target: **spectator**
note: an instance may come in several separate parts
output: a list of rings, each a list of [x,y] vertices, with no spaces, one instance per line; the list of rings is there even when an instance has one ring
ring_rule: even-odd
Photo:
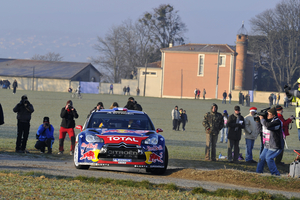
[[[227,127],[228,115],[227,110],[225,110],[224,109],[223,114],[224,125],[221,131],[220,142],[221,143],[223,143],[223,139],[224,139],[226,144],[228,141],[228,137],[227,139],[228,135],[228,125]],[[224,138],[225,136],[225,140]]]
[[[198,89],[197,88],[194,90],[195,100],[197,97]]]
[[[239,95],[239,104],[242,104],[242,94],[240,90]]]
[[[229,138],[228,147],[228,161],[230,162],[239,163],[238,159],[239,157],[239,142],[241,138],[241,130],[244,129],[245,125],[243,116],[240,113],[240,108],[239,106],[235,106],[234,109],[234,114],[230,115],[228,119],[228,128],[229,126],[228,135],[228,140]],[[232,161],[232,150],[234,147],[234,156]]]
[[[245,99],[245,95],[243,93],[241,99],[242,97],[242,106],[244,106]]]
[[[203,99],[205,100],[206,91],[204,87],[203,92]]]
[[[175,130],[176,132],[178,124],[178,119],[179,121],[180,115],[178,109],[178,108],[177,104],[171,112],[172,121],[173,125],[173,130]]]
[[[113,83],[112,85],[111,83],[110,88],[109,94],[112,93],[113,95]]]
[[[126,89],[127,93],[127,95],[130,95],[130,89],[129,84]]]
[[[72,93],[72,89],[71,86],[68,90],[69,93]]]
[[[137,96],[139,96],[140,92],[140,90],[138,86],[136,90]]]
[[[227,96],[226,89],[223,93],[223,99],[222,104],[225,103],[226,105],[226,100]]]
[[[283,114],[283,110],[282,106],[278,105],[276,107],[277,115],[279,119],[282,123],[283,135],[283,139],[285,139],[289,134],[289,124],[293,122],[291,121],[295,118],[292,116],[286,120],[283,117],[282,112]],[[280,154],[275,158],[275,163],[277,164],[284,165],[284,162],[281,162],[282,160],[284,149],[283,147],[282,150]]]
[[[280,93],[278,93],[277,96],[277,105],[279,105],[280,97]]]
[[[76,119],[79,117],[76,110],[73,106],[73,104],[71,100],[68,100],[65,107],[62,108],[61,111],[60,117],[62,118],[61,126],[59,132],[59,153],[57,154],[63,154],[64,150],[64,140],[67,133],[68,133],[71,143],[70,151],[70,155],[72,155],[74,154],[75,142],[75,135],[74,131],[75,123],[74,117]]]
[[[269,99],[269,106],[271,107],[273,104],[273,94],[274,93],[270,94]]]
[[[283,148],[283,138],[282,131],[281,122],[277,116],[277,113],[275,107],[273,107],[266,112],[268,112],[267,121],[263,116],[259,116],[262,126],[264,142],[264,148],[260,156],[256,171],[258,173],[263,173],[264,169],[265,161],[267,164],[271,174],[280,176],[280,174],[274,161],[274,157],[275,159],[281,152]]]
[[[88,116],[88,118],[91,114],[92,113],[96,111],[101,111],[99,110],[104,109],[103,103],[102,102],[98,102],[96,106],[96,107],[93,108],[90,112]]]
[[[128,100],[127,104],[123,107],[126,108],[130,110],[135,110],[142,111],[142,109],[141,105],[137,103],[133,97],[129,97]]]
[[[113,102],[111,106],[110,105],[110,109],[116,108],[119,107],[118,103],[117,102]]]
[[[183,112],[181,116],[182,127],[183,131],[185,131],[185,127],[187,122],[188,122],[188,118],[186,112],[186,110],[183,110]]]
[[[211,111],[205,114],[204,118],[203,123],[202,123],[205,128],[206,134],[206,141],[205,156],[205,160],[210,161],[216,161],[216,145],[218,138],[219,131],[223,128],[224,124],[224,122],[223,117],[221,113],[217,112],[218,108],[217,104],[213,103],[211,109]],[[211,151],[211,157],[210,154],[210,149]]]
[[[248,93],[246,96],[246,106],[249,107],[250,107],[250,95]]]
[[[52,154],[52,146],[54,142],[54,134],[53,136],[54,131],[54,127],[50,124],[49,117],[44,117],[43,122],[44,123],[40,125],[37,131],[36,138],[38,140],[35,145],[35,148],[41,151],[41,153],[45,153],[45,147],[47,147],[48,152],[46,153],[51,154]]]
[[[249,110],[250,113],[244,118],[245,122],[244,136],[245,136],[246,151],[245,155],[246,155],[245,161],[249,163],[257,163],[257,162],[253,160],[252,149],[253,151],[254,144],[256,139],[258,135],[257,125],[254,119],[257,109],[256,107],[251,107]]]
[[[17,84],[16,78],[13,83],[13,94],[17,93],[16,92],[16,88],[18,87],[18,82]]]
[[[286,94],[285,93],[284,102],[284,107],[287,108],[288,108],[289,104],[289,100]]]
[[[197,91],[197,99],[201,98],[200,97],[200,93],[201,93],[199,89]]]
[[[232,96],[231,92],[228,94],[229,102],[230,105],[231,103]]]
[[[124,86],[123,89],[123,94],[125,95],[127,90],[126,86]]]
[[[276,94],[272,93],[273,97],[273,102],[274,100],[273,105],[277,105],[276,104],[277,97]]]
[[[179,132],[181,121],[182,123],[182,118],[183,110],[181,107],[179,110],[179,116],[177,129]]]
[[[27,96],[25,95],[24,94],[21,98],[21,100],[13,109],[14,112],[17,113],[17,121],[18,119],[17,128],[17,134],[16,149],[15,149],[17,153],[29,153],[26,149],[27,142],[30,128],[30,125],[31,115],[34,111],[33,105],[29,103]]]
[[[2,106],[0,102],[0,125],[3,125],[4,123],[4,116]]]

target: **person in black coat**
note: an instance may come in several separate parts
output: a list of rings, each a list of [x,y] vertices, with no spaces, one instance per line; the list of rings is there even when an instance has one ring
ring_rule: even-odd
[[[75,142],[75,134],[74,132],[75,122],[74,118],[78,118],[79,117],[76,110],[73,106],[73,104],[71,100],[68,100],[66,104],[66,106],[61,109],[61,113],[60,115],[62,119],[61,126],[59,132],[59,153],[57,154],[63,154],[64,150],[64,140],[67,132],[69,135],[69,137],[71,141],[70,155],[72,155],[74,154]]]
[[[31,115],[34,111],[33,105],[29,102],[27,96],[25,95],[24,94],[21,98],[21,100],[13,109],[14,112],[17,113],[17,121],[18,119],[17,128],[17,132],[16,149],[15,149],[17,153],[29,153],[26,149],[27,142],[30,128],[30,125]]]
[[[141,105],[136,102],[138,101],[135,101],[133,97],[129,97],[128,100],[127,104],[123,107],[126,108],[129,110],[135,110],[142,111],[142,109]]]
[[[240,108],[239,106],[235,106],[234,109],[234,114],[233,114],[229,116],[227,124],[229,128],[228,133],[228,141],[229,139],[228,146],[228,161],[231,162],[239,163],[238,159],[239,157],[239,142],[241,138],[241,130],[245,128],[245,125],[244,118],[240,113]],[[234,157],[232,161],[232,150],[234,147]]]

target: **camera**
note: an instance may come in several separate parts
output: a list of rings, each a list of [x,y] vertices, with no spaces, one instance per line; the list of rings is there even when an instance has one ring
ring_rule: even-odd
[[[72,109],[73,108],[72,105],[68,104],[68,109]]]
[[[45,124],[45,126],[49,127],[49,123],[47,122],[43,124]]]
[[[22,103],[26,106],[28,103],[29,105],[29,101],[26,99],[24,99]]]
[[[262,109],[259,113],[258,111],[256,118],[255,116],[255,121],[260,121],[260,120],[259,116],[263,116],[264,119],[267,119],[268,114],[267,111],[271,108],[269,107],[264,109]]]

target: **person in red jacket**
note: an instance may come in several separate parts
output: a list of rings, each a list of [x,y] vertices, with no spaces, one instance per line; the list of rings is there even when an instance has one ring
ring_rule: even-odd
[[[282,112],[283,114],[283,110],[282,106],[278,105],[276,107],[277,115],[279,119],[282,123],[283,137],[284,138],[289,135],[289,125],[292,121],[295,118],[292,116],[286,120],[283,117]],[[284,165],[284,162],[281,162],[282,160],[284,148],[283,148],[281,153],[275,158],[275,163],[278,164]]]

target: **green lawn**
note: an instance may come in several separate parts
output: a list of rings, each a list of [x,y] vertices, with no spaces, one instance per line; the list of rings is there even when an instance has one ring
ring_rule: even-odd
[[[202,123],[204,114],[209,111],[212,103],[218,104],[220,113],[226,109],[230,115],[233,113],[233,108],[237,102],[232,102],[232,104],[222,104],[220,100],[205,100],[183,99],[153,98],[152,97],[134,97],[142,106],[144,111],[148,114],[154,123],[156,128],[161,128],[165,131],[161,134],[166,138],[166,143],[169,149],[170,165],[186,167],[198,167],[204,159],[205,137],[205,132]],[[58,138],[61,119],[60,116],[60,110],[70,98],[70,93],[26,91],[18,91],[13,95],[12,90],[0,89],[1,101],[5,117],[5,124],[0,127],[0,151],[14,151],[16,136],[16,114],[12,110],[16,104],[20,101],[22,95],[27,93],[29,101],[33,104],[35,111],[32,115],[30,134],[27,147],[29,151],[35,152],[34,145],[36,140],[35,138],[36,130],[41,123],[44,116],[50,116],[50,123],[55,127],[55,134],[54,153],[58,153]],[[79,118],[75,120],[77,125],[83,124],[90,110],[96,106],[97,102],[102,101],[105,108],[109,108],[114,101],[118,102],[120,106],[124,106],[127,102],[128,96],[119,95],[97,94],[83,94],[83,99],[74,99],[73,104],[79,114]],[[172,131],[171,111],[175,105],[186,110],[189,120],[186,126],[186,131]],[[283,161],[290,164],[296,155],[292,149],[299,149],[299,141],[296,127],[293,123],[293,129],[289,131],[291,135],[287,137],[287,142],[289,149],[285,150]],[[225,155],[227,151],[227,144],[223,143],[217,143],[217,151]],[[259,154],[260,138],[255,142],[254,159],[258,160]],[[294,107],[291,107],[284,111],[284,118],[294,114]],[[241,154],[245,155],[245,141],[243,137],[240,143]],[[250,106],[256,106],[259,110],[268,106],[268,104],[254,103]],[[243,116],[248,115],[249,107],[241,107],[241,112]],[[71,146],[68,138],[65,143],[66,150]],[[80,133],[77,129],[75,133]]]

